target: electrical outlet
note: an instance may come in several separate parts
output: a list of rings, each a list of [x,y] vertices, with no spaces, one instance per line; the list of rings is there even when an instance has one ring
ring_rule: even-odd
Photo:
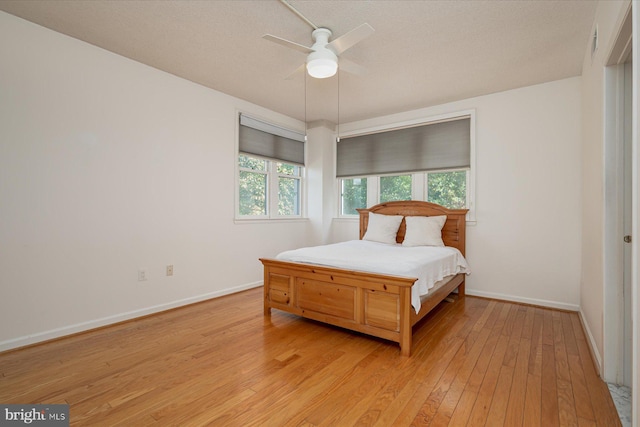
[[[166,268],[166,276],[173,276],[173,265],[167,265]]]
[[[146,281],[147,279],[147,271],[143,269],[139,269],[138,272],[138,281]]]

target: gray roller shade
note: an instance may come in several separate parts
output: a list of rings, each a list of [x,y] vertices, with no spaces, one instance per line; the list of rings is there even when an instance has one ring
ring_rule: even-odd
[[[304,165],[304,135],[300,133],[264,122],[242,114],[240,115],[239,138],[239,151],[244,154],[255,155],[266,158],[300,165]]]
[[[376,175],[447,169],[470,168],[470,118],[466,117],[461,119],[358,136],[341,138],[337,146],[337,177]]]

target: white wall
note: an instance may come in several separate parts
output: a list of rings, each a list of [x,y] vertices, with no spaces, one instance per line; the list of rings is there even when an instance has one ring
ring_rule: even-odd
[[[346,132],[471,109],[476,110],[476,224],[467,226],[467,257],[473,271],[467,280],[468,294],[499,298],[573,310],[578,310],[579,299],[581,232],[581,111],[580,76],[548,83],[355,123],[341,124],[340,130]],[[340,219],[333,222],[333,240],[357,238],[357,222]]]
[[[582,205],[581,210],[582,232],[582,243],[581,247],[582,259],[580,295],[580,306],[581,316],[597,360],[598,368],[602,369],[604,330],[603,332],[604,299],[605,219],[604,214],[605,208],[604,185],[605,181],[604,160],[605,146],[604,133],[604,110],[605,100],[604,93],[605,67],[625,11],[629,1],[599,1],[592,31],[598,28],[598,48],[592,57],[590,40],[586,49],[582,73],[582,165]]]
[[[272,256],[282,250],[306,244],[310,221],[260,224],[234,224],[236,141],[236,116],[239,109],[290,127],[303,128],[303,124],[245,102],[195,84],[0,12],[0,221],[0,351],[6,349],[261,284],[262,269],[257,257]],[[137,269],[147,268],[149,281],[137,282]],[[165,265],[174,264],[174,277],[164,277]]]

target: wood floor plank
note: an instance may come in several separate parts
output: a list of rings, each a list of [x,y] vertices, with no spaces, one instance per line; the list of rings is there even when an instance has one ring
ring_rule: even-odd
[[[559,418],[561,426],[576,426],[578,425],[575,407],[575,402],[571,383],[559,378],[557,382],[558,396]]]
[[[547,311],[544,322],[543,331],[542,361],[541,374],[541,384],[542,396],[541,403],[542,425],[547,426],[559,426],[560,421],[559,416],[557,383],[555,353],[553,342],[553,325],[551,317],[551,313]],[[545,339],[549,344],[545,344]]]
[[[556,366],[556,374],[559,380],[566,381],[570,381],[570,376],[568,366],[567,355],[565,343],[565,339],[562,325],[561,314],[560,312],[552,312],[552,318],[554,341],[554,354]]]
[[[534,332],[534,328],[535,312],[536,311],[535,307],[527,306],[525,313],[525,318],[523,326],[522,335],[521,333],[522,338],[531,340]]]
[[[469,425],[469,418],[475,402],[477,398],[477,392],[465,389],[458,403],[454,412],[449,420],[448,426],[455,427],[459,426],[461,427]]]
[[[450,418],[462,392],[471,370],[476,361],[481,349],[489,334],[488,330],[478,332],[473,329],[450,363],[433,390],[416,416],[414,420],[421,420],[421,422],[429,424],[437,413],[442,416]]]
[[[523,421],[522,425],[528,427],[542,427],[541,414],[541,376],[529,373],[527,376],[527,380],[525,396],[525,401]]]
[[[314,376],[322,381],[322,377],[331,377],[333,380],[319,390],[314,386],[315,382],[311,381],[312,391],[307,390],[308,383],[300,392],[305,394],[296,394],[295,399],[283,399],[272,403],[277,412],[274,416],[274,420],[283,420],[276,425],[299,425],[307,422],[307,418],[317,410],[329,405],[325,400],[327,395],[331,395],[334,390],[339,389],[340,385],[349,372],[363,360],[362,354],[357,351],[346,351],[343,356],[334,363],[319,372]],[[262,414],[258,421],[262,422]],[[357,347],[361,347],[360,343]]]
[[[528,363],[531,345],[529,339],[521,339],[516,364],[514,370],[505,419],[505,424],[511,426],[519,426],[523,424],[526,393],[527,389],[528,369]]]
[[[362,415],[356,424],[361,425],[373,425],[377,423],[382,415],[386,414],[387,417],[395,419],[399,410],[398,407],[401,402],[397,397],[403,393],[407,393],[407,390],[411,390],[413,382],[417,380],[416,376],[421,374],[420,370],[425,367],[429,360],[428,356],[423,352],[419,352],[412,357],[405,360],[398,364],[398,373],[394,377],[378,395],[375,401],[370,404],[366,412]],[[459,312],[457,310],[447,313],[443,310],[434,312],[434,316],[429,318],[429,336],[421,340],[421,348],[432,348],[441,338],[446,332],[451,323],[456,318],[451,314]],[[437,353],[432,351],[429,356],[434,360]],[[396,412],[389,411],[390,406],[396,408]],[[396,402],[395,406],[392,402]]]
[[[576,409],[576,416],[580,419],[591,421],[595,423],[595,417],[582,367],[580,357],[579,355],[569,355],[569,364],[572,387],[575,399]]]
[[[464,390],[468,390],[477,394],[484,379],[484,377],[493,354],[496,349],[496,344],[501,335],[501,332],[509,312],[509,306],[504,306],[501,310],[498,306],[494,311],[495,315],[497,316],[492,328],[490,335],[476,364],[472,372]]]
[[[563,332],[567,354],[569,356],[575,356],[579,355],[575,334],[572,323],[572,316],[577,317],[576,313],[562,312],[559,314],[561,315]]]
[[[400,425],[407,425],[413,422],[419,414],[421,409],[426,405],[436,404],[441,396],[436,388],[441,379],[443,387],[448,387],[452,370],[446,371],[450,364],[454,363],[454,357],[464,345],[467,337],[471,330],[474,320],[472,319],[467,319],[463,327],[459,329],[447,344],[448,349],[438,361],[432,364],[433,368],[429,370],[429,375],[424,379],[419,382],[417,389],[404,405],[400,414],[395,420],[393,424]],[[437,394],[432,394],[435,389]],[[433,401],[428,401],[431,396]]]
[[[452,303],[442,303],[415,327],[412,357],[400,357],[398,345],[274,310],[270,318],[263,317],[262,289],[254,289],[38,345],[0,354],[0,403],[69,403],[71,426],[98,425],[112,426],[219,425],[268,426],[404,425],[461,426],[502,425],[549,426],[553,425],[620,426],[608,389],[598,376],[577,314],[469,296]]]
[[[409,424],[421,406],[453,356],[464,339],[459,334],[468,324],[467,319],[451,316],[442,326],[440,334],[434,335],[428,344],[416,350],[412,358],[418,366],[412,373],[409,380],[389,404],[386,409],[378,418],[374,425],[382,427],[396,424],[397,425]],[[441,345],[447,336],[451,337],[445,346]],[[456,309],[463,308],[461,303]],[[468,306],[468,299],[463,303]],[[402,421],[402,417],[407,418]]]
[[[506,352],[509,339],[509,335],[500,334],[490,361],[481,385],[469,419],[469,425],[485,425],[491,407],[493,403],[495,389],[498,383],[498,379],[503,365],[504,356]],[[504,304],[503,310],[511,313],[512,304]],[[504,327],[507,328],[510,322],[505,320]]]
[[[258,383],[250,387],[258,392],[266,392],[269,397],[266,401],[268,405],[260,412],[262,416],[290,402],[293,398],[297,399],[299,390],[304,383],[306,387],[310,383],[309,378],[319,371],[332,372],[327,367],[340,360],[347,351],[351,355],[357,355],[347,366],[345,370],[337,370],[340,374],[336,380],[328,385],[322,392],[330,397],[329,399],[322,399],[322,403],[329,406],[333,404],[330,400],[336,397],[337,392],[346,392],[341,385],[347,384],[353,388],[357,387],[357,383],[349,380],[354,378],[358,381],[364,381],[364,378],[359,377],[358,373],[367,371],[367,366],[377,366],[371,361],[381,359],[383,363],[391,363],[390,358],[380,358],[374,349],[379,348],[379,343],[360,337],[363,342],[338,345],[335,349],[329,348],[322,349],[324,343],[316,340],[314,344],[320,347],[313,352],[317,357],[303,358],[290,369],[283,369],[274,374],[264,378]],[[215,422],[226,425],[231,419],[235,423],[249,423],[255,415],[255,407],[266,403],[257,395],[255,399],[247,401],[227,412]],[[278,396],[272,393],[272,384],[274,380],[286,385],[277,389]],[[386,349],[389,354],[396,349],[386,345]],[[330,353],[335,353],[337,357],[332,357]],[[324,415],[322,410],[320,415]]]
[[[506,352],[503,361],[503,365],[511,367],[515,367],[518,352],[524,323],[525,313],[522,306],[515,306],[515,315]]]
[[[565,332],[563,325],[561,312],[553,312],[552,317],[554,333],[554,352],[556,367],[559,419],[560,425],[565,426],[577,426],[577,420],[574,397],[566,349]]]
[[[621,426],[619,418],[614,412],[616,411],[606,385],[598,376],[596,372],[587,343],[578,318],[575,316],[572,320],[574,332],[576,336],[576,342],[579,354],[581,366],[584,374],[585,380],[597,426]]]
[[[486,425],[494,426],[500,426],[505,425],[506,417],[506,412],[509,399],[511,386],[513,377],[514,368],[507,365],[502,365],[497,379],[486,421]]]
[[[531,349],[529,359],[529,366],[528,370],[531,375],[541,376],[542,356],[543,332],[543,325],[544,319],[543,310],[537,308],[535,309],[531,340]]]
[[[591,420],[587,420],[580,418],[578,418],[579,427],[597,427],[597,425],[595,421]]]
[[[527,382],[526,387],[523,426],[541,426],[541,407],[542,367],[542,340],[543,312],[539,309],[535,307],[531,335],[528,368]]]
[[[481,317],[472,329],[472,333],[477,333],[477,339],[468,353],[464,355],[460,355],[461,364],[449,389],[442,398],[441,402],[436,411],[432,416],[432,425],[448,425],[466,387],[468,381],[482,351],[488,339],[491,334],[491,330],[497,318],[497,310],[494,311],[495,304],[491,303],[485,310]]]
[[[341,378],[323,398],[322,404],[304,418],[315,425],[333,425],[349,411],[354,411],[353,416],[359,418],[365,410],[371,399],[371,394],[376,392],[386,384],[388,371],[394,362],[396,355],[391,356],[393,349],[387,347],[387,352],[374,354],[362,360],[346,375]]]
[[[501,335],[501,331],[509,311],[508,308],[500,310],[500,307],[494,307],[491,319],[487,321],[487,328],[490,328],[489,335],[480,354],[466,383],[461,397],[450,419],[450,425],[467,425],[470,416],[477,399],[479,390],[490,362],[493,354],[496,349],[496,344]]]

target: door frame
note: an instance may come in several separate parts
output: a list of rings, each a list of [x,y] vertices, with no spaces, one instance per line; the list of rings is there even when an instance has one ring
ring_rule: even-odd
[[[624,79],[625,69],[624,62],[631,53],[633,36],[632,15],[632,8],[630,4],[611,50],[605,71],[605,81],[604,166],[604,267],[603,344],[602,377],[607,382],[632,386],[624,377],[624,297],[622,288],[624,273],[624,251],[622,239],[624,235],[624,127],[624,108],[625,92]],[[634,163],[632,167],[631,193],[636,191],[637,185]],[[632,254],[632,293],[633,291],[633,270],[637,265]],[[631,312],[632,331],[637,331],[633,322],[634,310]],[[635,364],[632,360],[632,371],[637,372],[634,368]],[[635,210],[632,214],[632,221],[635,216]],[[632,210],[636,207],[632,202]],[[632,147],[635,141],[632,137]]]

